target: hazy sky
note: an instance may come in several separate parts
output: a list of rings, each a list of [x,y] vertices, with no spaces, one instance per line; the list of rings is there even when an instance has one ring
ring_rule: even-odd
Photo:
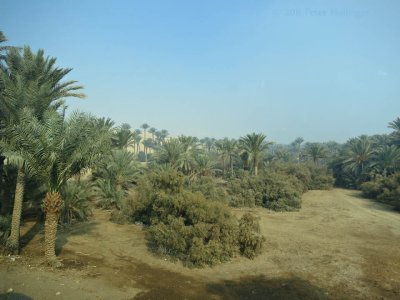
[[[342,142],[353,136],[389,132],[386,124],[400,115],[400,1],[246,1],[220,0],[100,1],[0,0],[0,28],[7,36],[11,45],[29,45],[35,50],[43,48],[48,55],[57,57],[59,66],[74,68],[69,78],[77,80],[85,86],[86,100],[68,100],[68,107],[91,112],[99,116],[109,116],[118,123],[127,122],[135,128],[146,122],[158,129],[166,129],[175,135],[180,134],[217,137],[235,137],[252,132],[263,132],[269,139],[279,143],[287,143],[302,135],[306,141],[322,141],[335,140]]]

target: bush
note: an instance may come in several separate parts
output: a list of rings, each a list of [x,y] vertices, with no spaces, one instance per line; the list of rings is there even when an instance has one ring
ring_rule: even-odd
[[[276,162],[269,167],[269,170],[287,175],[291,175],[297,178],[303,185],[303,192],[306,192],[308,190],[324,190],[329,189],[333,187],[334,179],[332,175],[326,167],[316,165],[312,163],[304,163]]]
[[[215,178],[208,176],[203,176],[193,181],[189,187],[190,190],[195,193],[198,192],[202,193],[207,200],[226,203],[228,200],[227,193],[225,189],[222,185],[223,184],[219,184]]]
[[[9,237],[11,229],[11,222],[12,218],[11,215],[0,215],[0,245],[5,245],[8,237]]]
[[[383,177],[379,177],[372,181],[364,183],[361,186],[362,193],[364,197],[375,199],[380,202],[391,205],[395,208],[393,209],[400,211],[400,173],[396,173],[396,174],[389,176],[385,178]]]
[[[239,252],[238,236],[239,230],[237,222],[225,205],[207,200],[202,193],[185,189],[184,184],[185,179],[182,174],[172,169],[165,169],[160,171],[153,172],[142,178],[139,182],[136,195],[130,205],[132,221],[140,221],[149,226],[148,235],[151,244],[158,253],[183,261],[188,266],[200,266],[211,265],[228,260]]]
[[[63,204],[60,215],[60,223],[67,224],[71,224],[77,222],[83,221],[87,221],[88,217],[92,215],[92,209],[89,200],[92,195],[91,190],[86,182],[69,181],[66,185],[62,191]]]
[[[238,238],[240,253],[244,256],[252,259],[256,256],[261,253],[264,241],[265,241],[265,237],[260,234],[260,226],[258,220],[252,215],[246,212],[239,221],[239,231]]]
[[[257,177],[249,175],[241,174],[241,178],[235,178],[228,182],[228,187],[227,189],[230,196],[230,204],[233,206],[263,206],[267,208],[279,211],[289,211],[299,209],[301,206],[301,195],[304,190],[303,184],[295,177],[290,175],[286,175],[275,172],[261,174]]]

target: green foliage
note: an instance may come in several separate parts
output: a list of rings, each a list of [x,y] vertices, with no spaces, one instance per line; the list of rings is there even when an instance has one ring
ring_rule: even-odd
[[[310,190],[321,190],[328,189],[332,188],[334,181],[333,177],[326,167],[316,165],[312,163],[305,163],[275,162],[268,168],[267,172],[271,170],[271,171],[293,176],[297,178],[303,185],[303,192]]]
[[[262,252],[263,245],[265,241],[265,237],[260,234],[260,226],[258,220],[252,215],[246,212],[239,221],[239,232],[238,237],[240,253],[244,256],[252,259]]]
[[[160,252],[180,259],[190,265],[197,266],[212,265],[218,262],[228,261],[237,251],[236,243],[237,229],[235,220],[224,206],[209,202],[199,193],[193,193],[186,191],[174,195],[162,193],[158,193],[155,198],[152,207],[151,226],[149,231],[153,242]]]
[[[241,172],[238,177],[233,179],[228,182],[227,190],[230,196],[230,204],[233,206],[263,206],[267,208],[279,211],[289,211],[299,209],[301,206],[301,201],[300,197],[304,190],[303,184],[295,177],[291,175],[286,175],[278,172],[260,174],[260,176],[254,177],[245,172]]]
[[[5,245],[6,242],[11,230],[11,222],[12,218],[11,215],[0,215],[0,245]]]
[[[228,196],[226,190],[216,178],[209,176],[202,176],[192,182],[189,187],[192,192],[198,192],[202,193],[207,200],[215,201],[220,202],[228,202]]]
[[[380,202],[387,204],[392,205],[395,209],[400,211],[400,172],[395,174],[387,177],[379,177],[372,181],[364,183],[361,186],[362,193],[364,197],[375,199]]]
[[[237,221],[225,205],[208,200],[201,192],[194,192],[185,188],[185,178],[183,174],[171,168],[166,168],[149,173],[139,181],[136,195],[129,204],[130,213],[132,221],[140,221],[149,226],[149,240],[157,252],[183,261],[187,266],[200,266],[211,265],[228,260],[239,252],[238,235],[239,231]]]
[[[65,224],[70,224],[83,221],[87,221],[88,217],[92,215],[91,205],[89,201],[92,195],[91,189],[86,182],[69,181],[63,188],[62,192],[63,204],[60,215],[60,223]]]
[[[138,164],[136,162],[134,154],[124,149],[113,150],[109,155],[101,160],[93,171],[94,185],[94,194],[99,206],[103,208],[119,208],[122,200],[126,195],[129,188],[132,187],[135,182],[140,171]]]

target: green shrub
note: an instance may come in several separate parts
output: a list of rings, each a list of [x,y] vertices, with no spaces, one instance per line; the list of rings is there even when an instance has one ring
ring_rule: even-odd
[[[270,209],[277,211],[291,211],[296,210],[301,208],[301,202],[302,186],[296,178],[291,176],[283,176],[279,174],[270,174],[264,178],[265,189],[263,195],[263,206]]]
[[[149,226],[148,231],[150,243],[158,253],[183,261],[188,266],[200,266],[211,265],[228,260],[239,252],[238,235],[239,230],[237,221],[224,204],[208,200],[202,193],[189,190],[184,186],[185,178],[182,174],[172,169],[164,169],[150,173],[139,181],[136,194],[129,203],[128,207],[131,221],[140,221]]]
[[[252,259],[261,253],[265,239],[265,237],[260,234],[260,226],[258,220],[252,215],[246,212],[239,221],[239,231],[238,238],[240,253],[244,256]]]
[[[60,223],[65,224],[71,224],[77,222],[83,221],[87,221],[88,217],[92,215],[92,210],[91,205],[89,201],[92,195],[91,189],[87,183],[83,182],[69,181],[63,189],[62,192],[63,204],[60,215]]]
[[[203,176],[195,180],[190,184],[189,189],[194,192],[198,192],[202,193],[207,200],[226,203],[228,200],[227,193],[225,189],[222,185],[222,184],[217,182],[217,179],[214,178],[210,176]]]
[[[400,172],[392,175],[385,178],[383,177],[379,177],[372,181],[364,183],[361,186],[362,193],[364,197],[375,199],[380,202],[391,205],[395,208],[393,209],[400,211]]]
[[[334,183],[334,178],[331,173],[327,170],[327,168],[317,166],[309,165],[309,167],[311,175],[311,179],[308,186],[308,189],[313,190],[328,190],[332,188]]]
[[[367,198],[373,199],[377,199],[378,195],[380,195],[383,191],[383,182],[382,178],[375,179],[375,180],[363,183],[360,187],[362,192],[362,195]]]
[[[279,211],[288,211],[298,209],[301,207],[301,195],[304,190],[303,184],[295,177],[291,175],[285,175],[281,173],[274,172],[272,173],[265,173],[255,177],[254,176],[241,174],[241,178],[235,178],[229,181],[227,185],[227,190],[230,196],[230,204],[237,207],[244,206],[263,206],[267,208]]]
[[[327,168],[322,166],[317,165],[313,163],[303,163],[281,162],[274,162],[269,168],[270,171],[281,173],[285,175],[291,175],[297,178],[303,185],[303,192],[306,192],[308,190],[323,190],[333,188],[334,178]]]
[[[0,215],[0,245],[5,245],[6,242],[11,230],[11,222],[12,218],[11,215]]]

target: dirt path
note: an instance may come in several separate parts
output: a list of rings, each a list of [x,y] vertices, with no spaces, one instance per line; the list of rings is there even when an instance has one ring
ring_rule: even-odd
[[[43,266],[41,259],[41,241],[44,237],[40,233],[27,243],[21,256],[12,261],[10,257],[0,258],[0,293],[4,293],[10,288],[17,292],[35,299],[272,299],[400,299],[400,214],[393,212],[385,206],[360,198],[358,192],[339,189],[328,191],[312,191],[304,194],[302,211],[293,213],[275,213],[264,209],[234,210],[237,216],[248,210],[259,216],[262,230],[267,239],[265,253],[252,261],[242,258],[236,258],[231,262],[211,268],[199,269],[189,269],[178,264],[152,255],[146,246],[145,233],[139,225],[117,225],[108,221],[108,212],[96,210],[93,221],[75,226],[71,230],[60,233],[58,241],[59,255],[65,265],[64,269],[54,271]],[[0,299],[30,299],[26,298],[7,298],[12,294],[1,294]]]

